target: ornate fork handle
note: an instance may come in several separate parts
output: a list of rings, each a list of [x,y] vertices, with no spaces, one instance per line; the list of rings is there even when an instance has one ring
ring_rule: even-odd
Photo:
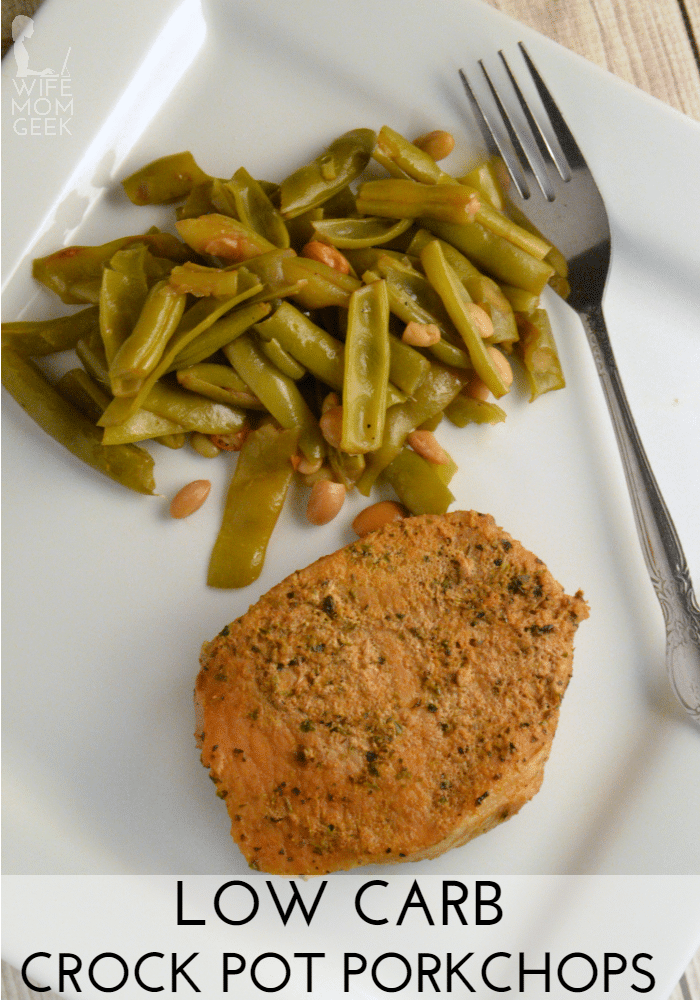
[[[666,663],[670,682],[678,700],[695,721],[700,725],[700,612],[679,538],[648,461],[629,407],[614,357],[601,307],[593,306],[580,313],[586,331],[611,417],[621,455],[639,536],[647,567],[664,616],[667,639]]]

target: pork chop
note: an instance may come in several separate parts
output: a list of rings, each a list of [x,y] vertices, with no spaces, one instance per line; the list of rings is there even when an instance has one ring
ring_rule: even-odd
[[[230,815],[232,836],[253,869],[289,876],[317,875],[367,864],[428,859],[462,844],[515,814],[539,789],[558,720],[560,702],[571,676],[574,631],[589,612],[581,593],[568,597],[541,561],[482,514],[458,511],[440,516],[417,516],[393,523],[289,576],[203,647],[195,694],[199,715],[196,735],[204,763]]]

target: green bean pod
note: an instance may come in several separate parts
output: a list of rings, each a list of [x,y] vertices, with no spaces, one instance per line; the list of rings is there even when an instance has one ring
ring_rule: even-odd
[[[168,371],[179,370],[203,362],[270,313],[271,305],[261,302],[244,306],[217,320],[182,348],[169,366]]]
[[[302,378],[306,373],[305,368],[288,353],[276,339],[273,338],[268,340],[262,338],[259,343],[260,348],[267,358],[284,374],[296,381]]]
[[[349,454],[360,454],[373,451],[381,444],[384,428],[390,360],[389,325],[389,304],[385,280],[379,280],[363,287],[354,292],[350,299],[345,354],[341,450]]]
[[[295,256],[283,260],[282,267],[286,278],[289,283],[297,282],[302,283],[299,291],[293,294],[294,300],[305,309],[313,310],[333,306],[341,306],[347,308],[351,293],[363,284],[355,277],[349,274],[344,274],[322,262],[302,257]]]
[[[374,158],[398,177],[405,176],[423,184],[456,183],[452,177],[441,169],[433,158],[426,152],[407,140],[397,132],[387,126],[383,126],[378,134],[375,150],[373,154]],[[399,171],[392,171],[391,166],[397,167]]]
[[[193,431],[205,434],[232,434],[241,430],[247,425],[247,415],[243,410],[218,402],[164,381],[158,381],[151,389],[143,404],[144,409],[179,425],[178,430]]]
[[[413,395],[430,368],[430,362],[418,351],[395,335],[390,333],[389,341],[390,359],[389,380],[408,396]]]
[[[506,421],[506,412],[495,403],[472,398],[460,393],[445,409],[445,416],[456,426],[462,428],[470,423],[485,424],[483,423],[493,424]]]
[[[454,246],[480,269],[499,281],[529,290],[539,295],[554,273],[553,267],[544,261],[539,260],[530,254],[475,222],[467,226],[460,226],[424,217],[420,223],[436,236]]]
[[[191,249],[169,233],[152,232],[146,234],[121,238],[99,246],[69,246],[45,257],[35,259],[33,263],[33,276],[68,304],[77,304],[87,302],[98,303],[103,268],[118,251],[136,243],[143,243],[158,257],[181,264],[196,257]]]
[[[119,348],[109,366],[113,395],[118,396],[134,396],[145,378],[154,370],[162,356],[168,342],[177,328],[185,310],[186,295],[178,291],[167,282],[163,281],[155,285],[150,291],[131,333]]]
[[[256,331],[263,341],[274,339],[308,371],[330,388],[340,391],[343,385],[344,359],[344,345],[316,324],[292,304],[284,301],[271,316],[255,326]]]
[[[211,179],[196,163],[191,152],[186,151],[156,159],[123,180],[122,185],[129,199],[136,205],[161,204],[179,200],[187,196],[195,185],[204,183]]]
[[[457,184],[425,184],[409,179],[388,178],[364,182],[360,187],[356,202],[358,212],[365,215],[402,219],[430,218],[446,223],[461,225],[471,225],[479,206],[478,198],[473,190]]]
[[[325,455],[325,444],[316,420],[293,380],[282,373],[267,359],[248,334],[244,334],[224,348],[224,352],[236,371],[284,429],[300,428],[299,445],[305,456],[313,462]]]
[[[548,316],[544,309],[539,309],[527,317],[519,317],[520,342],[517,346],[519,356],[524,366],[531,394],[530,401],[549,391],[564,388],[566,384]]]
[[[182,387],[198,394],[226,404],[245,409],[264,410],[264,405],[250,390],[246,384],[230,366],[213,363],[199,363],[177,371],[177,380]]]
[[[289,234],[282,217],[261,186],[242,166],[228,182],[220,182],[233,199],[237,218],[278,248],[286,248],[290,246]],[[215,183],[212,189],[212,200],[217,204],[217,188]]]
[[[362,172],[368,163],[376,142],[376,135],[373,130],[360,128],[350,131],[337,138],[323,153],[309,164],[296,170],[281,183],[279,193],[280,211],[284,219],[292,219],[322,204],[343,189]]]
[[[384,477],[394,489],[399,499],[413,515],[426,514],[444,514],[455,499],[448,487],[440,467],[432,464],[406,446],[384,470]]]
[[[496,397],[504,395],[509,388],[491,357],[482,336],[465,308],[465,301],[470,301],[468,294],[447,262],[437,239],[425,246],[421,252],[421,260],[428,279],[441,297],[447,311],[463,338],[475,371]]]
[[[187,261],[184,265],[173,268],[169,278],[169,285],[175,291],[184,294],[188,293],[197,297],[212,296],[219,298],[228,298],[237,294],[239,276],[237,270],[210,267]]]
[[[403,403],[392,407],[387,411],[384,435],[380,448],[366,455],[366,467],[356,487],[363,495],[368,496],[378,476],[401,451],[408,435],[424,423],[443,411],[464,387],[471,376],[469,372],[459,369],[451,369],[434,362],[412,398]]]
[[[268,544],[283,505],[293,473],[291,460],[296,451],[299,434],[298,430],[278,431],[268,425],[248,435],[239,454],[228,492],[221,526],[210,559],[207,580],[208,585],[217,588],[237,588],[244,587],[255,581],[261,573]]]
[[[457,179],[459,183],[470,185],[479,191],[483,203],[485,201],[494,208],[500,211],[505,211],[506,202],[494,161],[490,160],[479,164],[467,174]]]
[[[133,331],[148,296],[148,285],[145,268],[145,257],[148,251],[144,244],[136,244],[117,252],[103,270],[99,304],[99,326],[105,350],[106,361],[111,365],[117,353]]]
[[[55,384],[56,391],[72,404],[92,422],[96,424],[100,416],[110,401],[110,397],[98,383],[82,368],[74,368],[66,372]]]
[[[237,263],[276,249],[271,242],[240,221],[218,213],[211,213],[199,217],[178,220],[175,225],[185,243],[198,253],[212,255],[230,263]]]
[[[47,355],[53,353],[73,349],[81,338],[91,335],[99,329],[99,309],[95,306],[90,306],[70,315],[48,320],[36,321],[2,322],[2,346],[11,348],[24,356],[34,357]]]
[[[184,313],[178,328],[171,338],[157,366],[144,380],[135,396],[114,398],[98,422],[100,426],[114,426],[122,423],[142,406],[151,388],[161,376],[169,371],[176,357],[197,337],[206,330],[225,313],[251,294],[251,289],[240,295],[224,301],[203,297]]]
[[[388,220],[384,218],[367,216],[362,218],[321,219],[310,223],[315,238],[341,249],[358,249],[377,246],[391,241],[406,232],[412,224],[412,219]]]
[[[153,459],[147,452],[134,445],[103,446],[102,432],[73,405],[61,396],[34,364],[9,348],[2,348],[2,383],[19,404],[42,429],[77,457],[98,471],[136,492],[152,495],[155,489],[153,474]]]

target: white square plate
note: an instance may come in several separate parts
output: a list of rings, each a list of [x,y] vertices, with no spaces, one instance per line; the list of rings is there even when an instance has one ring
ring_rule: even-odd
[[[312,990],[327,998],[343,992],[342,952],[364,953],[368,970],[350,979],[350,996],[378,997],[370,965],[381,954],[401,952],[415,969],[401,996],[418,996],[416,957],[421,950],[442,958],[443,992],[445,955],[475,954],[466,966],[480,996],[496,996],[478,978],[481,962],[496,950],[510,954],[492,965],[493,983],[518,989],[517,953],[534,969],[551,954],[553,995],[558,962],[573,951],[589,954],[600,972],[587,996],[603,996],[604,952],[625,955],[628,969],[611,979],[608,997],[628,997],[651,982],[631,961],[655,976],[651,997],[666,998],[700,939],[700,736],[675,705],[664,680],[664,625],[641,557],[614,439],[582,328],[567,306],[547,296],[569,386],[530,405],[521,386],[507,400],[508,421],[494,428],[440,428],[440,436],[459,464],[455,507],[484,510],[544,560],[569,593],[583,587],[592,615],[578,632],[575,668],[541,793],[511,822],[436,861],[331,875],[314,922],[281,922],[261,874],[247,870],[194,747],[191,697],[200,645],[286,574],[351,540],[350,520],[365,501],[355,497],[337,520],[320,530],[305,524],[301,497],[287,505],[271,543],[262,578],[244,592],[212,592],[203,583],[231,465],[153,446],[159,499],[133,496],[84,467],[40,431],[9,398],[4,398],[4,841],[5,893],[4,957],[17,966],[36,950],[53,954],[31,964],[34,981],[57,985],[57,952],[80,954],[82,997],[96,995],[85,972],[93,956],[112,950],[131,962],[146,951],[199,953],[189,972],[207,997],[221,995],[220,952],[242,953],[249,968],[230,984],[241,998],[260,995],[248,972],[255,955],[274,950],[288,957],[293,971],[283,996],[306,996],[305,964],[293,952],[318,951]],[[445,166],[460,173],[477,159],[482,145],[456,76],[483,58],[495,69],[499,47],[517,59],[516,42],[524,39],[588,159],[609,209],[615,245],[605,311],[630,402],[697,582],[700,577],[700,396],[696,388],[700,357],[700,213],[694,164],[700,162],[700,130],[695,124],[475,0],[299,0],[290,6],[269,0],[165,0],[147,6],[137,0],[46,0],[27,46],[33,68],[64,66],[62,106],[36,76],[28,110],[11,52],[3,64],[4,319],[41,318],[63,310],[31,277],[30,259],[70,243],[95,243],[173,221],[169,207],[137,209],[122,195],[118,180],[151,158],[189,148],[206,171],[226,177],[243,164],[255,176],[278,181],[348,128],[388,124],[411,137],[438,126],[455,132],[458,146]],[[440,892],[451,881],[490,880],[501,885],[503,920],[493,926],[440,922]],[[256,918],[233,929],[216,918],[212,902],[218,885],[243,880],[261,896]],[[182,483],[205,476],[213,481],[212,497],[196,516],[178,523],[167,517],[168,500]],[[400,928],[396,916],[416,879],[436,922],[413,907]],[[372,879],[386,880],[365,897],[368,912],[389,922],[365,924],[352,903],[358,888]],[[206,919],[206,925],[176,927],[176,880],[185,881],[187,915]],[[388,988],[404,979],[397,958],[378,966],[377,979]],[[591,978],[581,958],[567,969],[573,984]],[[543,976],[525,976],[526,995],[543,996]],[[270,989],[281,975],[272,965],[259,975]],[[171,984],[154,959],[150,982]],[[319,883],[307,883],[301,893],[312,900]],[[276,890],[287,899],[290,888],[275,878]]]

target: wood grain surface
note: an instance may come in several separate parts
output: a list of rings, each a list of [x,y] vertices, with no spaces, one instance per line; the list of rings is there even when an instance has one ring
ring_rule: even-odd
[[[538,31],[683,113],[700,122],[700,0],[481,0]],[[33,16],[42,0],[2,0],[2,50],[3,56],[12,42],[11,27],[13,18],[19,14]],[[700,952],[698,953],[668,1000],[700,1000]],[[27,1000],[38,995],[25,988],[18,973],[2,963],[2,1000]],[[54,994],[41,993],[48,1000],[59,1000]]]

